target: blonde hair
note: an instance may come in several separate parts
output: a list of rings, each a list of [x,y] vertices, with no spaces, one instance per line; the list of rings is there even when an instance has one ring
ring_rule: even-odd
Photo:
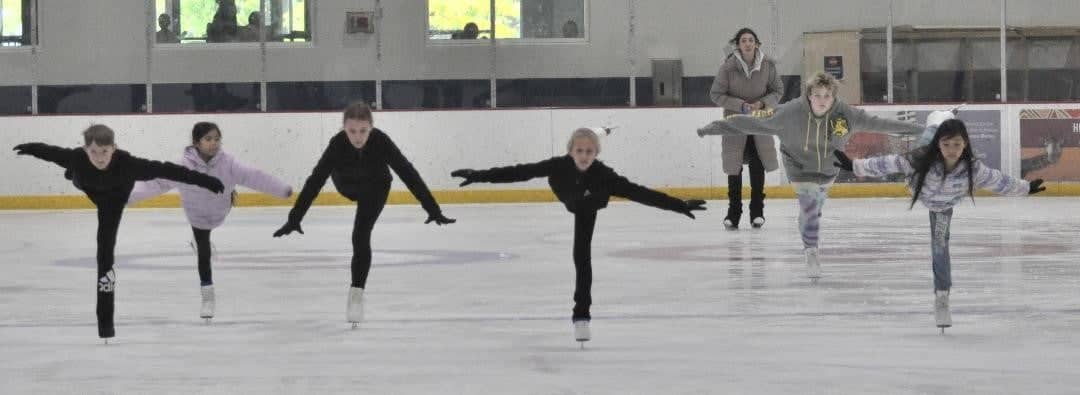
[[[819,71],[810,78],[804,86],[803,95],[809,97],[811,94],[813,89],[819,87],[829,89],[833,96],[837,96],[839,88],[839,82],[833,75]]]
[[[567,152],[569,153],[572,151],[574,143],[577,139],[582,138],[588,138],[594,144],[598,155],[600,151],[600,144],[598,135],[593,129],[589,128],[577,128],[572,134],[567,144]]]

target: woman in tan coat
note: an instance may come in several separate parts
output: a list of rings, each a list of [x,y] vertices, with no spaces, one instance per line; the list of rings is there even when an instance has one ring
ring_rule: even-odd
[[[765,56],[760,49],[760,42],[755,32],[749,28],[741,28],[730,42],[738,47],[726,59],[714,80],[710,93],[712,101],[725,109],[726,115],[737,114],[765,114],[776,107],[783,94],[783,88],[774,60]],[[778,168],[776,150],[773,136],[724,136],[722,142],[722,156],[723,170],[728,176],[729,211],[723,223],[730,231],[738,228],[742,212],[741,192],[742,188],[742,165],[749,164],[751,189],[750,214],[752,227],[757,228],[763,226],[764,173]]]

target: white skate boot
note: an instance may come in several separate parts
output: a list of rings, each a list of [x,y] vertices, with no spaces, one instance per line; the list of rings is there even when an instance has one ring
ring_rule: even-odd
[[[215,304],[215,294],[213,285],[201,286],[201,293],[202,301],[200,313],[200,317],[206,320],[206,323],[209,323],[211,318],[214,316]]]
[[[809,278],[815,283],[821,276],[821,270],[819,260],[818,248],[814,247],[809,247],[804,249],[805,260],[806,264],[807,276]]]
[[[765,221],[763,217],[756,217],[752,219],[751,224],[753,228],[760,228],[764,225]]]
[[[584,342],[591,340],[591,334],[589,325],[590,321],[588,320],[578,320],[573,322],[575,340],[581,343],[581,347],[584,348]]]
[[[352,323],[352,328],[356,329],[363,318],[363,296],[364,288],[350,287],[347,308],[347,321]]]
[[[937,327],[941,328],[942,335],[945,328],[951,327],[951,314],[949,308],[949,290],[935,290],[935,319]]]

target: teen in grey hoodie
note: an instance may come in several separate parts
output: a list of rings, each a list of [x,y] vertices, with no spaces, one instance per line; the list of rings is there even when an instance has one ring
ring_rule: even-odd
[[[804,86],[803,95],[799,98],[778,106],[774,115],[768,118],[757,118],[749,116],[736,116],[708,124],[697,131],[699,136],[714,135],[732,136],[747,135],[774,135],[779,137],[781,157],[788,178],[794,187],[800,207],[798,222],[804,246],[808,275],[812,279],[820,278],[820,267],[818,263],[819,221],[828,190],[838,173],[831,157],[833,150],[842,150],[853,133],[863,131],[883,132],[907,135],[920,135],[924,128],[919,125],[881,118],[868,114],[864,110],[852,107],[836,98],[839,82],[831,75],[819,72]]]

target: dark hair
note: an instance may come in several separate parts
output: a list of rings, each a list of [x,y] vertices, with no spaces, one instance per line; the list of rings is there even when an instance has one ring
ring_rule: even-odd
[[[912,201],[909,208],[913,207],[919,196],[925,181],[926,175],[934,164],[940,162],[944,163],[944,158],[940,150],[939,142],[944,139],[949,139],[960,135],[966,144],[959,160],[965,163],[968,181],[968,194],[974,203],[973,186],[973,170],[975,158],[971,146],[969,136],[964,123],[958,119],[950,119],[942,123],[938,128],[931,142],[926,146],[918,149],[908,154],[908,159],[915,171],[914,175],[915,184]]]
[[[356,102],[349,105],[344,109],[343,116],[343,121],[346,120],[352,119],[364,121],[374,121],[370,107],[365,102]]]
[[[101,146],[115,145],[115,135],[113,129],[101,124],[94,124],[83,131],[84,145],[88,146],[94,143]]]
[[[756,33],[751,29],[747,27],[743,27],[745,28],[741,28],[729,42],[730,44],[738,46],[739,40],[741,36],[747,33],[751,34],[754,38],[755,41],[759,46],[761,43]]]
[[[192,145],[197,145],[200,140],[210,132],[216,130],[221,133],[219,128],[215,123],[207,122],[199,122],[194,125],[192,132]]]

